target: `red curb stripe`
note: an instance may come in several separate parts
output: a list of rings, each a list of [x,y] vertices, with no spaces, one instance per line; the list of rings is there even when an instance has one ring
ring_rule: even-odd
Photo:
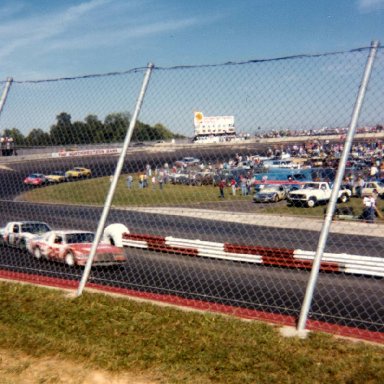
[[[145,241],[150,242],[148,241],[158,242],[165,241],[165,238],[160,236],[151,235],[141,234],[132,234],[124,233],[122,237],[123,240],[134,240]]]
[[[291,268],[304,269],[311,270],[312,268],[313,261],[309,260],[302,260],[294,258],[287,258],[287,259],[275,257],[267,257],[263,256],[262,260],[264,265],[278,266],[283,267]],[[340,268],[338,264],[329,262],[322,262],[320,268],[321,271],[328,272],[340,272]]]
[[[248,246],[232,244],[228,243],[224,243],[224,251],[230,253],[251,254],[264,256],[270,256],[277,255],[286,256],[286,257],[294,255],[294,250],[283,248],[276,248],[257,246]]]
[[[148,244],[148,250],[155,251],[165,252],[173,254],[185,255],[190,256],[197,256],[200,254],[199,253],[197,249],[189,248],[175,247],[166,245],[158,244]]]

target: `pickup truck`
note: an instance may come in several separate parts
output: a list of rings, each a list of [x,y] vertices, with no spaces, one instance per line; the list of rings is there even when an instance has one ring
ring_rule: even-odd
[[[2,228],[0,228],[0,244],[1,244],[25,250],[27,249],[29,241],[36,236],[40,235],[47,232],[51,230],[48,224],[38,221],[16,221],[14,222],[9,222]]]
[[[299,189],[295,190],[289,192],[287,199],[288,205],[306,206],[311,208],[318,204],[323,204],[328,202],[331,196],[332,190],[331,185],[327,182],[308,182],[301,185]],[[344,203],[348,201],[351,195],[351,191],[347,189],[340,189],[338,197],[338,201]]]

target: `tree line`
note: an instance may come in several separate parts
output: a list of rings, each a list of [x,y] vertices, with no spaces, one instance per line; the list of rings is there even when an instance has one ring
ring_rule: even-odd
[[[103,122],[95,115],[89,115],[82,121],[71,122],[71,115],[65,112],[63,112],[56,116],[56,124],[51,126],[49,132],[44,131],[39,128],[32,129],[26,137],[17,128],[5,129],[3,133],[4,137],[12,137],[16,146],[36,146],[59,145],[88,144],[122,142],[126,135],[127,130],[129,126],[131,117],[129,113],[112,113],[106,116]],[[168,140],[176,138],[184,138],[184,136],[173,133],[162,124],[158,123],[152,126],[137,120],[131,139],[133,141],[151,141]]]

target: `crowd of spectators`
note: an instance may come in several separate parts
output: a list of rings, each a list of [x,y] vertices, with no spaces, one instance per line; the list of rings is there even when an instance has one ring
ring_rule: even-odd
[[[344,127],[338,128],[332,128],[322,127],[324,128],[316,129],[293,130],[288,129],[274,130],[269,130],[265,132],[260,132],[255,134],[255,138],[274,138],[291,137],[314,136],[344,136],[348,132],[348,128]],[[375,126],[365,127],[361,127],[356,129],[356,133],[360,134],[369,133],[377,133],[383,131],[383,125],[377,125]]]
[[[219,184],[221,175],[231,171],[238,174],[236,182],[240,188],[243,179],[252,179],[256,171],[260,173],[263,169],[263,161],[270,159],[295,159],[299,162],[292,162],[292,166],[299,168],[314,168],[319,167],[336,169],[344,148],[342,143],[332,143],[328,141],[309,140],[302,144],[281,144],[265,148],[261,153],[253,154],[245,154],[238,153],[231,158],[214,162],[206,162],[202,159],[199,165],[179,167],[173,164],[166,163],[161,167],[152,167],[149,163],[139,175],[139,188],[146,188],[151,183],[153,188],[157,186],[161,188],[170,181],[190,184],[197,180],[203,181],[199,184]],[[351,188],[358,196],[366,180],[379,180],[384,178],[384,145],[382,141],[366,141],[353,144],[346,166],[344,185]],[[127,181],[128,188],[132,188],[132,181]],[[231,186],[231,180],[226,180],[227,184]]]

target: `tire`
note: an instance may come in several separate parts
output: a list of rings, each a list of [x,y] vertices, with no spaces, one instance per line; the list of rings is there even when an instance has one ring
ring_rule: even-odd
[[[73,253],[69,251],[65,256],[65,264],[71,267],[75,266],[75,259]]]
[[[313,208],[316,204],[316,198],[314,197],[310,197],[307,202],[307,206],[310,208]]]
[[[345,203],[349,201],[349,196],[346,194],[342,194],[339,199],[339,200],[341,203]]]
[[[25,239],[21,239],[19,243],[19,248],[24,251],[27,249],[26,241]]]
[[[113,237],[110,237],[110,239],[109,237],[110,245],[115,246],[115,242]]]
[[[36,248],[35,247],[33,251],[33,255],[37,260],[38,258],[38,260],[42,258],[42,254],[40,249],[41,248],[37,247]]]

